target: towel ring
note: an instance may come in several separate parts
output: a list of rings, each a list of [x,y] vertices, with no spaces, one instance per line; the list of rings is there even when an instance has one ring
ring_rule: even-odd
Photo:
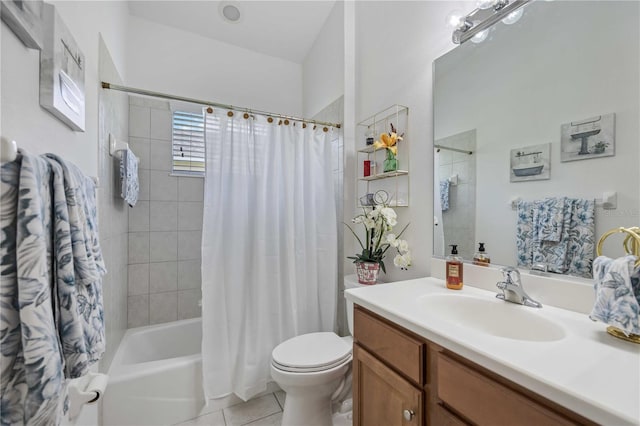
[[[633,255],[638,258],[634,265],[636,267],[640,267],[640,228],[636,227],[625,228],[620,226],[619,228],[615,228],[608,231],[602,235],[598,242],[596,252],[598,256],[602,256],[602,246],[607,237],[616,233],[625,233],[627,234],[623,242],[623,246],[624,250],[627,255]]]

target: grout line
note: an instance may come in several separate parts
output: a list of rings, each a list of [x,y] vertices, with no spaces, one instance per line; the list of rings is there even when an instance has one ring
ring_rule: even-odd
[[[280,408],[282,412],[284,408],[277,397],[275,391],[273,394],[276,399],[276,401],[280,407]]]

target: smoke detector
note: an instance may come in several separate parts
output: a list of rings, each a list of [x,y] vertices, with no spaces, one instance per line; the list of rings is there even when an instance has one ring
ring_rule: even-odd
[[[219,4],[219,12],[222,17],[226,22],[233,23],[237,23],[241,21],[242,15],[242,10],[238,2],[224,1]]]

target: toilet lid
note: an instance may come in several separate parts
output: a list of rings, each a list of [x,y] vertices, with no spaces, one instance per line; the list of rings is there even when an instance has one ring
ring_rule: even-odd
[[[275,348],[272,353],[272,359],[273,363],[276,367],[286,371],[301,372],[321,371],[330,369],[339,365],[351,359],[352,347],[341,338],[332,332],[320,332],[301,335],[290,339],[282,343]]]

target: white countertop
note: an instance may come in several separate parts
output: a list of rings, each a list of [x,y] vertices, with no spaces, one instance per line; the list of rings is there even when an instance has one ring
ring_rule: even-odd
[[[344,296],[349,300],[382,316],[413,332],[458,354],[583,416],[603,425],[640,425],[640,345],[616,339],[605,332],[606,324],[592,322],[587,315],[546,305],[541,310],[513,304],[516,309],[523,309],[552,321],[564,329],[565,338],[554,341],[523,341],[489,335],[461,325],[454,324],[428,312],[418,301],[421,296],[432,294],[458,294],[494,300],[496,293],[468,286],[459,291],[448,290],[443,280],[431,277],[347,290]]]

